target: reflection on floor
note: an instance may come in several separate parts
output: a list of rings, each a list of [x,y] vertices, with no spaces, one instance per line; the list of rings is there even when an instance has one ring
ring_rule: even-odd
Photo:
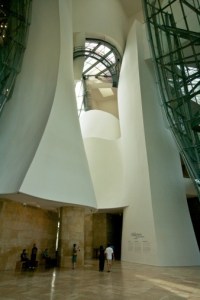
[[[1,272],[0,279],[0,300],[10,299],[47,300],[61,300],[65,299],[70,300],[98,300],[102,299],[115,300],[173,300],[184,299],[195,300],[200,299],[200,267],[154,267],[116,261],[113,264],[112,271],[108,273],[105,267],[105,272],[98,272],[98,260],[87,261],[84,267],[78,268],[74,270],[60,268],[50,269],[46,270],[42,267],[33,272],[29,271],[21,272],[13,272],[9,271]]]

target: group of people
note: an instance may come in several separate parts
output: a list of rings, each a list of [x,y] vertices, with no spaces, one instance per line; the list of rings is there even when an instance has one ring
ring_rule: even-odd
[[[29,260],[28,255],[26,249],[23,249],[23,250],[20,256],[21,258],[22,263],[23,261],[23,268],[26,269],[35,269],[37,267],[38,263],[36,259],[37,255],[37,251],[38,251],[36,244],[33,244],[33,249],[32,247],[31,256]]]
[[[38,266],[37,255],[38,250],[36,244],[34,244],[32,249],[31,251],[31,255],[29,260],[28,255],[26,249],[23,249],[23,250],[20,256],[21,260],[22,263],[23,261],[23,266],[22,266],[24,270],[29,269],[34,269]],[[48,252],[48,248],[47,248],[43,251],[42,256],[42,257],[45,261],[45,266],[46,268],[53,267],[57,265],[57,250],[56,253],[56,257],[54,258],[50,257]]]
[[[99,271],[102,272],[104,271],[105,259],[107,262],[107,271],[109,272],[111,271],[112,263],[113,259],[114,261],[114,251],[112,246],[111,248],[111,244],[108,244],[105,250],[102,244],[99,249]],[[72,253],[72,269],[75,269],[75,267],[77,260],[77,255],[79,250],[80,252],[80,248],[75,244],[73,244]]]
[[[102,272],[104,271],[105,259],[107,262],[107,271],[110,272],[112,266],[112,262],[114,258],[114,254],[113,247],[112,248],[110,244],[108,244],[105,250],[102,244],[99,249],[99,271]],[[29,259],[25,248],[22,252],[21,255],[21,261],[24,262],[24,269],[34,269],[36,268],[38,263],[36,259],[38,250],[36,246],[36,244],[34,244],[31,252],[31,258]],[[73,244],[72,253],[72,269],[76,269],[75,268],[77,262],[77,258],[78,252],[81,249],[76,245],[78,244]],[[45,260],[48,266],[51,259],[48,253],[48,249],[46,248],[43,253],[42,256]]]

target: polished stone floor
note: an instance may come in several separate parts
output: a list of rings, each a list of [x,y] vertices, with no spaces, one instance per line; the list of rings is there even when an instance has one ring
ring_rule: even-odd
[[[200,299],[200,267],[154,267],[116,261],[114,262],[111,273],[98,271],[98,260],[87,261],[84,267],[78,268],[74,270],[68,269],[60,269],[58,268],[45,270],[44,268],[40,267],[35,271],[16,272],[6,271],[0,273],[0,299],[18,300],[65,300],[98,300],[102,299],[111,300],[169,300],[187,299],[192,300]]]

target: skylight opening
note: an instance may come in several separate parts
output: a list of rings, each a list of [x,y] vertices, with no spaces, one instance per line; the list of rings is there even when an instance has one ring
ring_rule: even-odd
[[[84,112],[84,91],[83,84],[82,80],[81,80],[77,82],[75,86],[76,101],[77,105],[78,116],[80,117],[80,116],[82,112],[83,110]]]
[[[121,57],[118,51],[115,47],[104,41],[100,40],[92,40],[87,39],[85,43],[85,47],[81,49],[80,48],[75,49],[74,54],[74,58],[77,58],[81,56],[85,57],[85,59],[82,74],[82,81],[76,83],[75,91],[76,95],[78,115],[80,115],[85,110],[91,109],[86,89],[87,85],[87,81],[91,78],[99,79],[105,78],[111,83],[113,87],[117,87],[118,83],[120,68],[121,61]],[[111,91],[107,90],[103,90],[99,92],[101,92],[102,96],[107,97],[111,96]]]

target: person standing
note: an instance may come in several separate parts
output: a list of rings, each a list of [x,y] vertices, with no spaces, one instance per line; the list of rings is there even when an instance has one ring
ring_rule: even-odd
[[[33,246],[31,254],[31,267],[33,268],[37,267],[37,263],[36,259],[37,255],[37,250],[38,250],[35,243],[34,245],[33,243]]]
[[[76,269],[75,268],[77,261],[77,254],[79,250],[80,252],[79,246],[78,248],[76,244],[73,244],[72,255],[72,269]]]
[[[99,249],[99,271],[102,272],[104,271],[105,257],[104,249],[102,245],[101,245]]]
[[[106,250],[105,248],[105,252],[104,252],[106,256],[107,264],[107,268],[109,273],[111,270],[112,265],[112,261],[114,258],[114,253],[113,249],[110,244],[108,244]]]

